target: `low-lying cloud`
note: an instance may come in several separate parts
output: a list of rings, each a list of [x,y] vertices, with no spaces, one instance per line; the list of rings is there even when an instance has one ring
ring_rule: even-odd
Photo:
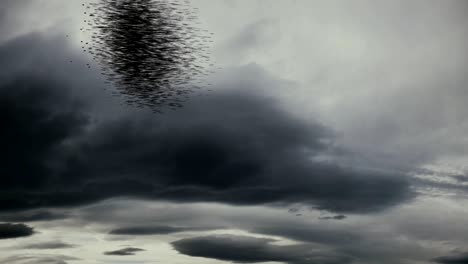
[[[315,248],[310,244],[301,244],[297,245],[281,246],[273,244],[274,240],[270,239],[242,236],[223,235],[221,236],[209,236],[189,238],[184,239],[173,242],[172,244],[176,250],[183,254],[195,257],[203,257],[238,263],[282,262],[290,264],[338,264],[351,263],[351,258],[347,256],[329,252],[319,248]]]

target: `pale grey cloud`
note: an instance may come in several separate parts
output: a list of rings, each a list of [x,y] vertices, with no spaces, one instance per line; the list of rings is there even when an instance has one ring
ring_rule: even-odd
[[[66,264],[71,263],[68,261],[70,261],[78,260],[78,258],[66,256],[46,255],[30,255],[27,254],[23,255],[13,256],[1,259],[2,263],[9,264]]]

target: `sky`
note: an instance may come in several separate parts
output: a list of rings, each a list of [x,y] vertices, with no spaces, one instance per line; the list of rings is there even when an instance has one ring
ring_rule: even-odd
[[[129,104],[118,84],[107,81],[100,62],[82,50],[82,42],[93,42],[92,32],[80,30],[85,27],[83,1],[43,0],[1,0],[0,5],[0,135],[2,149],[0,171],[0,264],[145,264],[154,263],[177,264],[269,263],[300,264],[468,264],[468,230],[465,225],[468,214],[468,107],[465,102],[468,97],[468,1],[404,0],[312,0],[199,0],[185,1],[189,9],[197,13],[196,26],[208,32],[211,39],[201,52],[212,61],[201,63],[206,72],[198,90],[190,94],[180,107],[158,106],[158,110]],[[125,52],[126,59],[138,58],[137,50]]]

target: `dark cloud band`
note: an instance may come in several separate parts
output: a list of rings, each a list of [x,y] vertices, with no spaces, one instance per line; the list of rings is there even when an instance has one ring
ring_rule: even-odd
[[[438,257],[433,259],[433,262],[443,264],[464,264],[468,263],[468,253],[460,253],[462,254],[458,254],[449,256],[444,256]]]
[[[333,150],[334,135],[325,127],[314,122],[307,123],[290,115],[277,106],[275,101],[245,90],[255,89],[266,83],[275,83],[273,77],[250,65],[256,77],[245,83],[241,92],[225,92],[194,100],[183,109],[163,116],[145,115],[93,122],[88,107],[66,89],[70,85],[69,76],[62,74],[60,61],[50,65],[47,75],[39,76],[33,66],[51,58],[30,54],[6,61],[11,69],[21,62],[32,60],[31,66],[11,73],[6,80],[0,83],[0,106],[5,129],[1,130],[0,139],[7,150],[1,153],[1,160],[7,165],[1,167],[2,181],[0,199],[0,210],[6,210],[79,205],[113,197],[125,196],[186,202],[207,201],[246,205],[302,203],[321,209],[340,212],[365,212],[381,210],[411,198],[409,184],[404,174],[351,168],[332,163],[315,161],[314,157]],[[44,43],[44,51],[49,46],[45,40],[32,42],[31,37],[19,39],[0,47],[0,58],[17,53],[16,47],[25,47],[29,43]],[[233,69],[231,79],[236,81],[238,70]],[[219,84],[227,87],[237,85],[227,81]]]
[[[139,252],[144,251],[146,251],[143,249],[131,247],[127,247],[129,248],[119,249],[121,250],[110,251],[103,253],[106,255],[123,256],[132,256]]]
[[[34,229],[24,224],[20,224],[2,223],[4,224],[0,224],[0,239],[8,239],[24,237],[32,236],[34,233]]]

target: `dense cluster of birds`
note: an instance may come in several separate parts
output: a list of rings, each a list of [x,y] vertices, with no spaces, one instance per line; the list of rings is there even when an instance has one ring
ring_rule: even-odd
[[[163,105],[173,109],[179,108],[191,93],[210,84],[205,82],[206,76],[210,75],[213,64],[210,59],[209,50],[212,41],[211,37],[212,33],[200,28],[197,15],[197,9],[190,7],[190,0],[95,0],[91,3],[83,2],[84,26],[79,30],[90,33],[90,39],[81,41],[81,45],[84,52],[89,53],[101,68],[101,72],[109,82],[115,86],[119,94],[124,96],[126,103],[140,107],[149,107],[158,113]],[[87,64],[88,69],[91,65]]]

